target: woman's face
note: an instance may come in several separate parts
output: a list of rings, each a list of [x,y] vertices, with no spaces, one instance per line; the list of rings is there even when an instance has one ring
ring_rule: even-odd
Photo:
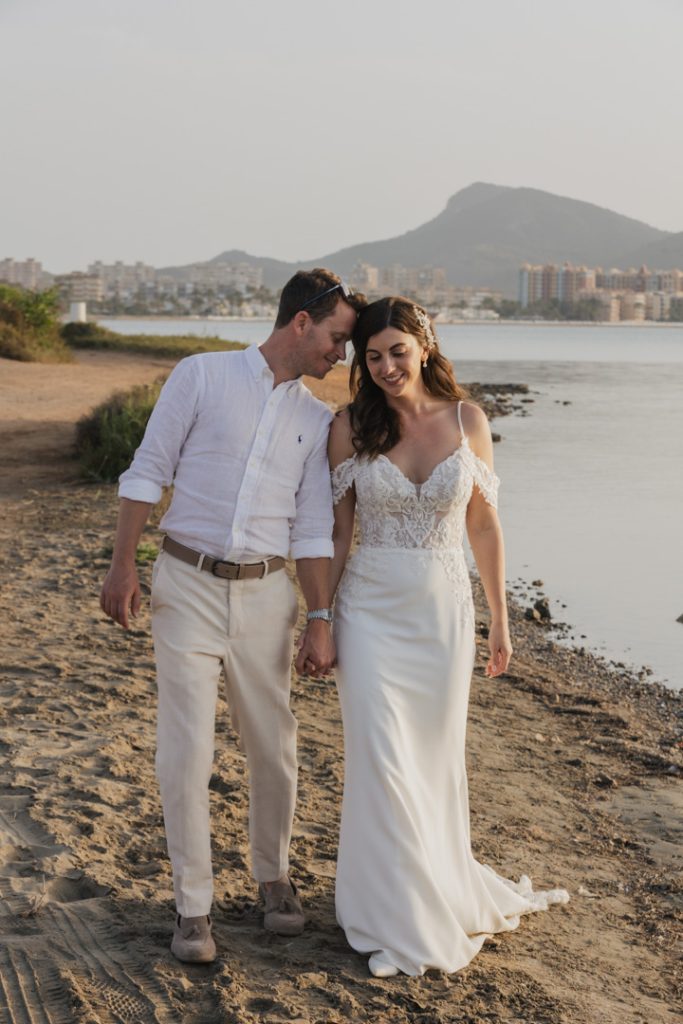
[[[421,374],[423,353],[421,345],[415,337],[392,327],[388,327],[369,339],[365,356],[366,365],[375,384],[379,387],[390,397],[397,397],[424,387]]]

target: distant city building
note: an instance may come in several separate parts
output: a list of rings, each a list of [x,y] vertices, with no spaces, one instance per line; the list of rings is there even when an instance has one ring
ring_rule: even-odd
[[[600,301],[602,318],[609,321],[625,320],[632,321],[667,319],[669,315],[672,297],[683,298],[683,271],[676,269],[651,271],[644,265],[638,270],[632,268],[628,270],[579,267],[566,263],[562,265],[551,264],[537,265],[524,264],[519,271],[519,301],[523,309],[537,302],[553,300],[572,303],[587,299]]]
[[[620,308],[620,320],[641,321],[645,320],[646,308],[645,294],[641,292],[630,291],[626,291],[619,296]]]
[[[107,296],[116,294],[132,296],[142,287],[156,282],[157,272],[154,268],[139,261],[134,264],[128,265],[120,261],[110,264],[105,264],[101,261],[94,261],[88,268],[88,274],[101,280],[103,288],[103,295]]]
[[[596,285],[596,272],[584,266],[575,267],[568,263],[561,265],[550,264],[537,266],[525,264],[520,268],[518,301],[524,307],[538,301],[556,300],[575,302],[578,292],[593,290]]]
[[[246,262],[233,263],[220,261],[198,264],[190,268],[188,280],[192,283],[207,287],[224,287],[233,288],[244,293],[248,290],[258,290],[263,284],[263,271],[259,266]]]
[[[649,292],[644,295],[645,303],[645,318],[649,320],[668,320],[670,315],[672,298],[675,297],[675,293],[665,292]]]
[[[12,258],[7,258],[0,261],[0,281],[10,284],[14,284],[29,290],[35,290],[41,287],[44,274],[41,263],[32,258],[22,261],[16,261]]]
[[[352,289],[367,294],[374,294],[378,292],[379,286],[379,269],[364,262],[359,260],[354,265],[349,276],[349,284]]]
[[[683,293],[683,271],[677,269],[650,271],[645,265],[638,270],[632,269],[625,271],[615,268],[605,271],[601,268],[596,268],[596,287],[610,290],[642,292],[640,293],[660,291],[671,294]]]
[[[71,273],[55,276],[55,282],[64,300],[70,303],[75,302],[100,302],[104,296],[104,288],[102,278],[94,274],[88,274],[76,271]]]
[[[386,294],[413,294],[417,293],[420,269],[416,267],[406,267],[397,263],[379,269],[379,287]]]
[[[620,300],[618,296],[605,292],[593,293],[598,299],[601,306],[601,320],[609,322],[616,322],[621,319],[620,310]]]
[[[645,294],[641,292],[637,292],[628,290],[618,297],[620,306],[619,315],[621,320],[634,321],[644,321],[646,312]]]
[[[397,263],[382,267],[373,266],[363,261],[356,261],[349,276],[349,284],[356,290],[361,291],[372,297],[394,294],[413,296],[424,305],[432,307],[446,307],[457,304],[462,301],[468,302],[477,291],[481,291],[481,297],[495,294],[486,289],[458,288],[448,283],[445,268],[431,265],[407,266]]]
[[[125,264],[121,261],[111,264],[95,261],[88,268],[88,274],[98,278],[102,284],[102,297],[105,302],[113,302],[118,305],[144,305],[149,302],[158,303],[167,300],[170,310],[175,302],[183,303],[191,301],[191,297],[204,289],[211,289],[217,293],[217,310],[224,312],[218,296],[229,291],[239,292],[243,295],[250,291],[255,292],[263,287],[263,272],[260,267],[247,261],[235,262],[218,261],[191,265],[162,272],[140,261],[133,264]]]

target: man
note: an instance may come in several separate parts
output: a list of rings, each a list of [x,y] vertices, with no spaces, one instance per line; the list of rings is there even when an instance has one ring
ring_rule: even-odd
[[[326,442],[331,413],[299,380],[303,374],[321,379],[343,356],[363,298],[353,296],[339,277],[325,269],[297,273],[283,288],[275,327],[266,342],[243,351],[200,354],[180,361],[166,382],[131,467],[120,477],[120,509],[112,565],[102,587],[101,608],[125,628],[141,607],[135,553],[143,527],[164,486],[174,482],[173,501],[160,526],[166,533],[153,573],[151,604],[158,686],[157,767],[177,908],[171,952],[183,962],[210,962],[216,955],[209,917],[213,894],[208,786],[212,768],[217,684],[222,667],[234,725],[247,758],[250,781],[249,829],[253,871],[265,904],[265,927],[280,934],[299,934],[305,924],[300,902],[287,873],[296,788],[296,722],[289,708],[292,633],[297,617],[297,598],[282,566],[291,551],[309,614],[296,663],[297,670],[324,674],[335,660],[327,605],[332,516]]]

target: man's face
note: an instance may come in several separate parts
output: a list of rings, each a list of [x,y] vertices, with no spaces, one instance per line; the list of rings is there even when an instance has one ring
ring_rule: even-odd
[[[340,298],[337,302],[333,313],[316,324],[308,316],[298,351],[299,360],[298,373],[322,379],[337,362],[345,358],[346,346],[356,322],[356,311],[346,302]]]

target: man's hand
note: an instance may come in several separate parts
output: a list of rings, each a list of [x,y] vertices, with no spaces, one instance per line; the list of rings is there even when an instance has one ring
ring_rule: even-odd
[[[141,593],[137,570],[134,562],[113,563],[103,583],[100,598],[100,605],[103,611],[116,622],[125,628],[129,628],[129,612],[135,619],[140,611]]]
[[[331,624],[323,620],[313,619],[307,625],[298,642],[299,651],[295,663],[296,670],[300,674],[307,674],[315,676],[322,676],[328,673],[336,662],[336,651],[332,635]]]
[[[125,628],[129,628],[129,613],[135,618],[139,612],[141,600],[141,593],[135,561],[138,542],[152,507],[150,503],[123,498],[120,502],[116,536],[111,567],[104,581],[100,596],[100,606],[107,615]]]

